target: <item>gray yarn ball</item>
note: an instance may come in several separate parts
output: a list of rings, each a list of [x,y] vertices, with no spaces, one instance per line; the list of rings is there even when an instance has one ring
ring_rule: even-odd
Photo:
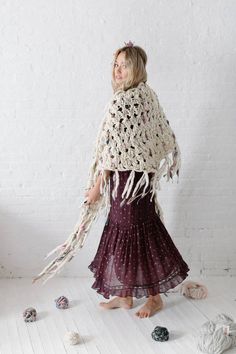
[[[23,313],[24,321],[27,322],[32,322],[36,320],[37,313],[35,308],[30,307],[26,309],[26,311],[25,309]]]
[[[59,309],[67,309],[69,305],[69,301],[65,296],[62,296],[58,297],[56,300],[55,298],[56,307]]]
[[[156,326],[151,334],[152,338],[156,341],[162,341],[160,342],[167,341],[169,338],[169,333],[167,329],[167,328],[159,326]]]

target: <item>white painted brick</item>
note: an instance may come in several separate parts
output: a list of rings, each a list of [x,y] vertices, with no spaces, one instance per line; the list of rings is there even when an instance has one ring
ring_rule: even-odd
[[[13,1],[1,4],[0,59],[0,117],[1,121],[0,162],[1,223],[0,276],[33,276],[45,266],[44,255],[68,237],[78,220],[79,207],[83,200],[97,131],[103,116],[103,109],[112,93],[110,79],[112,55],[116,49],[130,39],[145,49],[148,55],[148,82],[156,91],[164,110],[177,137],[182,155],[182,166],[179,183],[161,182],[162,190],[158,192],[167,230],[189,266],[191,275],[236,275],[236,236],[236,193],[235,80],[233,63],[236,26],[234,17],[236,6],[234,2],[218,2],[216,7],[211,1],[195,2],[189,0],[172,2],[170,11],[169,3],[159,0],[145,5],[145,18],[140,10],[144,5],[138,0],[135,4],[122,0],[119,4],[119,16],[117,16],[117,1],[103,0],[96,3],[76,1],[19,2]],[[87,267],[95,254],[106,218],[102,217],[93,226],[84,248],[76,258],[62,270],[61,275],[92,275]]]

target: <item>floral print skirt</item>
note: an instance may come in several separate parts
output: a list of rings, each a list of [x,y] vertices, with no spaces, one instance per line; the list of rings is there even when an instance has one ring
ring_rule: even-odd
[[[150,202],[151,192],[147,193],[143,198],[138,197],[130,204],[125,203],[122,207],[120,205],[123,189],[131,171],[119,171],[119,183],[117,192],[117,196],[114,201],[111,194],[115,184],[115,173],[111,170],[110,179],[110,199],[111,205],[107,220],[103,230],[98,248],[94,258],[88,267],[93,273],[95,280],[91,287],[108,300],[112,296],[118,296],[123,297],[130,296],[139,298],[166,292],[175,287],[187,277],[189,269],[155,210],[154,196]],[[133,189],[141,176],[143,172],[135,172],[135,179]]]

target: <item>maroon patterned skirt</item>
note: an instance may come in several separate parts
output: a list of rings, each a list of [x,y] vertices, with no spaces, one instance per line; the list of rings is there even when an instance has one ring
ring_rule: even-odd
[[[168,232],[156,212],[154,198],[150,202],[151,191],[142,198],[138,198],[128,205],[126,203],[120,208],[121,196],[122,192],[129,175],[130,171],[119,171],[119,184],[117,192],[117,196],[114,201],[111,195],[115,182],[115,174],[111,170],[110,179],[110,198],[111,206],[95,257],[88,267],[93,273],[95,280],[91,287],[108,300],[112,296],[118,296],[123,297],[130,296],[139,298],[166,292],[166,291],[175,287],[187,277],[189,269],[172,240]],[[135,172],[135,181],[132,191],[142,174],[142,172]]]

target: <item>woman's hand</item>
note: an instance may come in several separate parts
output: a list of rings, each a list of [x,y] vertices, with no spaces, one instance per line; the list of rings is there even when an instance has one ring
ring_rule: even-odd
[[[92,204],[99,200],[101,195],[100,194],[100,185],[101,183],[103,188],[103,182],[101,179],[101,174],[100,174],[97,179],[96,183],[85,193],[86,198],[87,196],[87,201],[84,203],[91,204]],[[112,171],[106,170],[105,172],[106,180],[108,180],[110,175],[110,172]]]
[[[87,192],[86,190],[85,197],[87,197],[86,202],[84,203],[89,204],[93,204],[100,199],[100,191],[99,187],[95,185],[96,186],[91,187]]]

